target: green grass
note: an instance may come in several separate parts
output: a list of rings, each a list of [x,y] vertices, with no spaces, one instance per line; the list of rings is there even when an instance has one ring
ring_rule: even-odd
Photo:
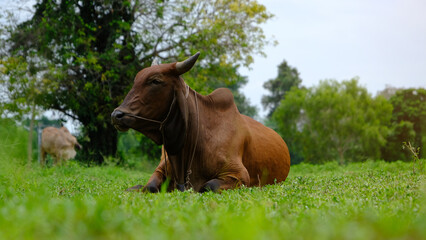
[[[0,154],[0,239],[426,239],[426,175],[412,173],[412,164],[403,162],[387,163],[380,161],[372,161],[341,166],[335,163],[320,165],[301,164],[293,167],[286,182],[261,188],[242,188],[217,194],[213,193],[200,194],[192,192],[179,192],[151,194],[124,192],[127,187],[146,182],[151,173],[109,166],[86,168],[73,161],[62,167],[42,168],[36,164],[29,166],[24,165],[26,156],[12,153],[26,149],[24,144],[20,149],[16,147],[2,148]]]
[[[398,163],[371,162],[341,166],[333,163],[317,166],[301,164],[293,167],[290,175],[285,183],[259,188],[243,188],[216,194],[212,193],[202,194],[190,192],[178,192],[154,194],[132,193],[123,191],[130,186],[146,182],[151,174],[114,167],[99,167],[85,168],[72,161],[65,167],[41,168],[35,164],[30,167],[3,160],[0,172],[0,239],[185,239],[422,239],[426,239],[425,192],[425,175],[412,174],[410,163]]]

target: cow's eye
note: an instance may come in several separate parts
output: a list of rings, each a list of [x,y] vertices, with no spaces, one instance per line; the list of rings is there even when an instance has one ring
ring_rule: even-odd
[[[152,85],[160,85],[161,83],[162,82],[156,79],[153,79],[151,82]]]

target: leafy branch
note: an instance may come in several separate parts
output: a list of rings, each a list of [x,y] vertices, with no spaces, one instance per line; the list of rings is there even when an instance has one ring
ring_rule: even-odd
[[[423,173],[424,171],[424,163],[419,157],[420,148],[419,147],[417,148],[413,147],[410,142],[403,142],[403,149],[407,148],[412,154],[413,164],[413,174],[417,173],[416,172],[416,164],[420,173]]]

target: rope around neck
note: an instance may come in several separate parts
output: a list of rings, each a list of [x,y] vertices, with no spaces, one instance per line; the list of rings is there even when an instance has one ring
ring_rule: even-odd
[[[197,132],[195,140],[194,148],[193,149],[192,156],[190,160],[187,172],[186,180],[185,185],[186,188],[190,186],[191,188],[193,187],[191,183],[190,182],[190,175],[192,174],[192,170],[191,169],[193,160],[195,155],[195,151],[197,146],[199,133],[199,114],[198,103],[196,93],[194,90],[194,95],[195,99],[197,114]]]
[[[190,182],[190,175],[192,174],[192,170],[191,169],[193,160],[195,155],[195,151],[197,146],[199,133],[199,114],[198,101],[197,96],[195,90],[194,93],[197,115],[197,132],[195,140],[195,142],[192,154],[188,167],[186,177],[185,179],[185,183],[181,184],[179,184],[174,173],[173,168],[172,169],[173,173],[172,174],[176,184],[179,185],[184,185],[185,190],[189,187],[193,187],[191,183]],[[125,114],[125,115],[138,119],[160,124],[159,130],[160,130],[163,140],[163,144],[165,143],[164,128],[165,124],[169,117],[176,100],[176,97],[174,96],[173,100],[169,108],[169,110],[167,114],[165,119],[162,121],[147,118],[128,113]],[[167,159],[168,159],[163,146],[163,153],[165,157],[165,169],[167,175]],[[189,91],[189,87],[187,84],[187,91],[186,98],[188,95]],[[170,164],[172,165],[171,161]]]
[[[148,121],[155,123],[160,124],[159,130],[163,133],[164,129],[164,126],[169,117],[176,100],[175,94],[172,102],[169,108],[169,110],[164,120],[162,121],[157,120],[153,119],[151,119],[143,117],[128,113],[125,113],[126,116],[129,116],[134,118],[143,120]],[[163,144],[164,142],[164,135],[163,137]]]

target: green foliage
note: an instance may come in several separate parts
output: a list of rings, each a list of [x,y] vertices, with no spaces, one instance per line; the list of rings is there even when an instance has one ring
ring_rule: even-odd
[[[425,169],[425,164],[423,160],[419,158],[419,154],[420,148],[417,148],[417,149],[412,146],[410,142],[406,143],[405,141],[403,147],[403,148],[407,148],[410,152],[412,157],[413,170],[413,174],[420,173],[424,173]]]
[[[28,132],[22,127],[18,127],[12,119],[6,119],[0,118],[0,159],[11,159],[9,160],[15,159],[22,160],[26,158],[27,150],[26,150],[28,138]],[[0,160],[0,165],[4,164]]]
[[[131,129],[131,130],[119,134],[119,139],[117,149],[123,160],[123,165],[133,169],[138,169],[146,171],[148,167],[148,169],[153,169],[153,167],[158,165],[161,155],[161,146],[156,145],[151,142],[147,137],[142,134]]]
[[[110,123],[110,114],[120,103],[129,89],[136,74],[142,67],[149,66],[154,57],[158,57],[168,62],[185,59],[189,55],[197,51],[202,51],[202,58],[199,62],[199,69],[187,77],[191,87],[198,91],[209,93],[213,86],[238,87],[234,89],[241,112],[254,116],[255,111],[237,89],[247,80],[237,73],[238,66],[252,64],[252,54],[262,54],[262,47],[267,43],[260,25],[271,17],[264,7],[255,1],[227,0],[206,1],[196,0],[158,1],[153,0],[131,1],[110,0],[106,1],[59,1],[41,0],[36,2],[34,14],[31,19],[10,30],[8,41],[10,54],[23,57],[27,63],[39,59],[48,62],[48,66],[40,75],[57,84],[56,88],[43,92],[43,100],[40,104],[45,108],[54,109],[82,123],[84,127],[83,132],[84,160],[91,159],[97,162],[102,162],[105,156],[116,155],[117,133]]]
[[[258,115],[258,108],[255,106],[250,105],[250,103],[249,99],[246,98],[244,94],[238,91],[237,92],[233,92],[234,98],[234,100],[240,113],[253,118],[254,118],[255,120]]]
[[[381,150],[383,159],[387,161],[392,161],[401,160],[408,161],[410,158],[410,151],[403,151],[403,142],[405,141],[410,142],[414,142],[415,134],[412,123],[407,121],[401,121],[398,123],[390,123],[390,133],[387,138],[387,142],[385,146],[383,146]]]
[[[338,82],[333,80],[321,81],[319,85],[308,89],[299,89],[293,88],[286,96],[272,116],[279,132],[288,143],[290,151],[302,156],[306,162],[317,163],[334,160],[338,160],[340,163],[364,160],[369,158],[374,159],[380,158],[380,147],[386,143],[385,139],[388,133],[387,125],[390,121],[392,106],[381,96],[374,98],[369,94],[365,88],[359,86],[356,78],[349,81]]]
[[[411,158],[411,154],[407,151],[401,151],[404,142],[412,142],[414,147],[420,148],[419,155],[420,158],[424,157],[426,153],[426,89],[418,88],[420,89],[407,89],[399,90],[389,99],[393,107],[392,117],[390,126],[392,131],[387,139],[388,143],[382,150],[384,159],[388,161],[402,160],[409,161]]]
[[[291,90],[292,87],[300,88],[302,80],[300,79],[298,70],[288,65],[287,61],[284,60],[278,67],[278,74],[276,78],[268,80],[264,83],[263,87],[270,92],[270,95],[266,95],[262,96],[262,104],[265,109],[269,109],[268,117],[271,117],[273,113],[279,105],[281,101],[285,98],[286,93]]]
[[[141,1],[138,10],[142,15],[135,26],[135,30],[141,33],[143,44],[151,55],[144,57],[149,59],[153,55],[165,59],[179,60],[197,51],[202,53],[203,63],[205,67],[214,64],[219,68],[223,62],[234,65],[238,63],[248,66],[253,62],[252,54],[263,54],[262,49],[267,42],[260,25],[273,16],[267,12],[265,7],[256,1],[224,0],[205,1],[201,0],[181,0],[159,1]]]
[[[30,168],[15,163],[9,159],[2,158],[0,172],[0,239],[174,239],[178,236],[183,239],[280,239],[285,238],[294,239],[424,239],[426,235],[426,192],[424,175],[412,175],[410,163],[397,162],[391,163],[380,162],[353,163],[343,166],[333,163],[322,165],[301,164],[293,167],[285,183],[259,188],[243,188],[224,192],[220,194],[211,193],[199,194],[191,192],[178,192],[151,194],[124,192],[127,187],[148,181],[149,174],[113,167],[99,167],[85,168],[71,161],[65,167],[44,168],[34,165]]]
[[[22,56],[3,56],[0,60],[0,107],[0,117],[6,117],[14,116],[15,119],[23,121],[22,116],[29,113],[35,109],[32,108],[34,103],[40,106],[42,99],[42,94],[48,89],[52,89],[54,86],[51,81],[44,79],[39,79],[35,70],[30,69],[35,68],[34,64],[27,62]]]

